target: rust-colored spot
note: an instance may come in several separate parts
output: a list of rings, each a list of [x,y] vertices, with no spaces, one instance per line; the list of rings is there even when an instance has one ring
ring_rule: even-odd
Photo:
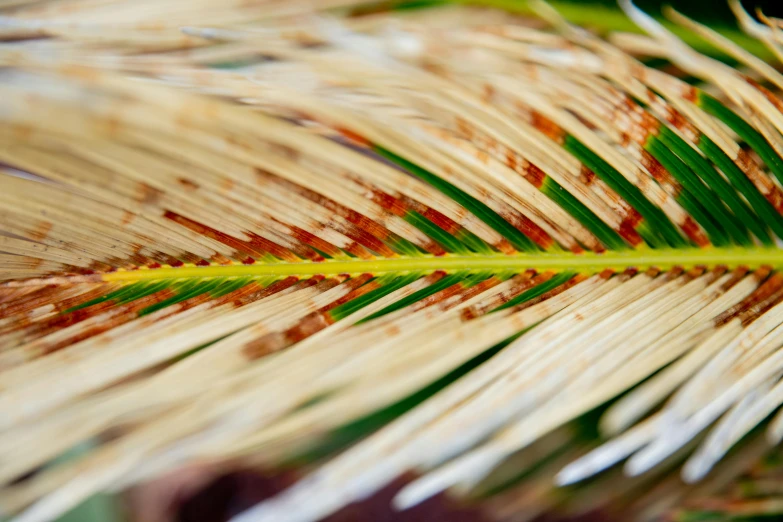
[[[397,254],[382,242],[390,238],[391,233],[386,228],[365,216],[342,205],[318,193],[256,168],[256,175],[265,180],[271,181],[288,189],[330,210],[358,228],[349,237],[364,245],[368,248],[386,257],[393,257]],[[369,235],[374,236],[375,240],[369,240]]]
[[[464,286],[460,283],[456,283],[415,303],[411,307],[412,311],[417,311],[442,302],[449,298],[458,294],[464,290]]]
[[[474,134],[473,127],[468,121],[458,115],[455,119],[457,129],[459,133],[463,135],[466,139],[471,140]]]
[[[502,237],[501,240],[493,245],[497,250],[507,255],[512,255],[518,252],[509,241]]]
[[[140,194],[137,199],[139,203],[146,205],[157,205],[163,196],[163,192],[147,184],[142,182],[137,184],[138,189]]]
[[[384,337],[388,338],[393,337],[400,334],[402,330],[397,324],[391,324],[383,327],[382,331]]]
[[[166,210],[163,216],[197,233],[210,238],[228,246],[246,255],[253,257],[263,257],[263,253],[270,253],[284,260],[295,262],[301,260],[288,250],[265,239],[257,236],[253,239],[254,244],[253,246],[236,238],[173,212]]]
[[[255,360],[262,357],[284,349],[322,330],[335,321],[325,313],[321,312],[314,312],[301,319],[296,325],[283,332],[272,332],[249,342],[243,346],[242,352],[248,360]]]
[[[101,285],[99,287],[79,295],[54,302],[55,309],[59,312],[63,311],[87,302],[95,298],[105,295],[114,289],[114,287]]]
[[[514,152],[509,149],[506,149],[505,154],[505,164],[511,169],[516,171],[517,167],[517,156]]]
[[[546,250],[551,247],[554,242],[550,235],[534,222],[522,214],[515,212],[499,212],[500,216],[538,245]]]
[[[537,188],[541,188],[546,178],[546,174],[538,167],[530,162],[525,170],[525,178],[532,184]]]
[[[584,274],[577,274],[568,281],[549,291],[535,298],[520,304],[510,309],[514,312],[520,311],[545,301],[560,294],[565,291],[586,280],[588,276]]]
[[[55,317],[39,325],[42,330],[56,329],[61,329],[80,322],[110,309],[116,305],[116,301],[112,300],[107,300],[90,306],[73,311],[64,315]]]
[[[368,250],[357,242],[353,241],[344,245],[341,249],[359,258],[364,259],[371,259],[373,256]]]
[[[783,112],[783,102],[773,93],[764,87],[748,77],[744,77],[747,83],[754,87],[757,90],[780,112]]]
[[[453,235],[458,233],[463,230],[463,227],[453,220],[438,211],[437,211],[428,207],[420,213],[434,224],[445,231]]]
[[[221,297],[216,304],[228,303],[232,303],[234,307],[239,307],[270,296],[283,291],[293,286],[299,282],[299,278],[295,276],[290,276],[286,278],[275,282],[264,288],[257,283],[253,282],[241,289]],[[311,277],[311,285],[317,284]]]
[[[641,162],[644,167],[657,182],[663,186],[668,187],[670,192],[673,197],[678,197],[682,190],[682,187],[679,183],[663,165],[658,160],[645,150],[641,150]]]
[[[744,312],[765,301],[783,287],[783,273],[777,272],[764,281],[752,294],[722,313],[715,317],[714,322],[715,326],[719,327],[729,322]],[[765,269],[756,270],[761,275],[770,273]]]
[[[420,246],[428,253],[437,257],[444,256],[449,253],[438,243],[434,241],[429,241]]]
[[[374,277],[369,273],[364,273],[345,282],[344,285],[349,291],[347,294],[324,306],[317,311],[325,313],[337,307],[380,287],[377,281],[367,282]]]
[[[42,241],[46,239],[53,226],[52,222],[39,221],[36,226],[33,230],[29,232],[29,238],[35,241]]]
[[[342,254],[339,248],[307,231],[295,226],[289,226],[290,230],[290,234],[293,238],[333,257],[339,256]]]
[[[469,314],[462,317],[469,319],[468,315],[476,317],[496,308],[506,303],[523,292],[534,286],[551,279],[555,272],[549,271],[536,275],[535,270],[528,270],[523,273],[514,276],[511,280],[512,285],[509,289],[498,294],[489,299],[476,304],[466,309]]]
[[[744,327],[752,323],[772,308],[783,301],[783,288],[780,288],[766,299],[753,305],[741,313],[739,317],[743,326]]]
[[[778,187],[773,185],[773,189],[767,194],[766,193],[766,198],[775,209],[778,213],[783,214],[783,193]]]
[[[534,110],[530,111],[531,119],[531,124],[538,130],[557,143],[562,145],[565,140],[566,132],[551,120],[537,111]]]
[[[180,257],[176,260],[180,260],[184,263],[195,264],[202,259],[191,252],[181,252],[177,254]],[[169,263],[171,265],[171,259]]]
[[[250,247],[250,255],[254,257],[259,256],[253,253],[258,249],[268,252],[279,258],[294,262],[298,261],[303,257],[314,261],[323,260],[322,256],[305,245],[300,243],[292,246],[294,252],[287,248],[283,247],[272,241],[263,237],[250,232],[246,232],[250,239],[250,242],[240,242]]]
[[[109,116],[104,119],[104,128],[108,136],[115,136],[122,130],[123,126],[122,122],[118,118],[111,116]]]
[[[591,186],[596,179],[596,175],[591,169],[586,166],[582,164],[580,168],[580,173],[579,177],[580,181],[587,186]]]
[[[692,103],[696,103],[698,100],[698,91],[694,86],[683,85],[682,91],[682,95],[683,99]]]
[[[175,296],[175,292],[170,289],[164,289],[155,293],[114,308],[115,301],[108,301],[101,303],[57,317],[50,321],[38,331],[44,334],[76,324],[106,311],[111,311],[112,315],[98,324],[85,329],[67,338],[45,346],[41,349],[43,354],[48,354],[112,329],[137,317],[140,310]]]
[[[679,111],[667,104],[665,105],[666,113],[665,120],[675,128],[684,132],[688,135],[698,136],[700,134]]]
[[[366,188],[370,191],[371,195],[370,199],[383,208],[393,214],[401,217],[405,216],[408,210],[402,201],[380,190],[368,186]]]
[[[463,291],[455,301],[449,301],[446,307],[451,308],[457,305],[465,302],[502,282],[493,276],[470,288]],[[467,321],[485,314],[489,311],[499,306],[504,302],[497,296],[464,309],[460,313],[460,317],[462,321]]]
[[[471,306],[465,308],[460,311],[460,321],[465,322],[472,320],[480,316],[482,314],[476,313],[476,308]]]
[[[285,332],[273,332],[251,341],[247,342],[242,349],[242,354],[250,361],[256,360],[269,354],[274,353],[282,349],[286,346]]]
[[[343,231],[344,234],[364,247],[375,252],[384,257],[393,257],[397,255],[394,252],[375,236],[359,228],[352,223],[349,222],[349,227]]]
[[[639,124],[643,131],[643,139],[645,142],[649,134],[658,135],[660,131],[660,123],[656,118],[646,111],[635,105],[634,106],[638,109],[635,111],[639,116],[641,120]]]
[[[776,210],[779,213],[783,214],[783,194],[778,186],[774,184],[770,178],[764,173],[758,164],[748,151],[744,150],[740,150],[737,155],[735,162],[737,165],[765,198]]]
[[[702,231],[697,223],[688,215],[680,226],[680,227],[684,234],[700,247],[704,247],[709,246],[710,242],[706,235]]]
[[[492,276],[468,288],[461,292],[455,301],[449,303],[448,308],[452,307],[465,302],[480,294],[502,282],[498,277]]]
[[[749,153],[745,149],[740,149],[737,154],[735,161],[739,169],[748,174],[751,170],[751,165],[755,163]]]
[[[623,205],[622,205],[625,210],[625,220],[633,227],[637,227],[643,220],[643,216],[634,208],[629,205],[623,200],[622,201]]]
[[[749,268],[746,266],[741,266],[733,270],[729,278],[726,282],[722,284],[720,288],[721,292],[724,292],[729,290],[745,277],[749,271]]]
[[[765,280],[772,273],[773,269],[770,265],[763,265],[753,272],[753,277],[759,284]]]
[[[336,131],[349,140],[357,144],[365,147],[369,147],[373,144],[370,141],[359,134],[349,129],[342,127],[335,127]]]
[[[222,190],[225,192],[230,192],[234,189],[235,185],[235,181],[233,179],[226,177],[224,177],[221,181],[220,185]]]
[[[179,184],[188,190],[195,190],[199,188],[199,185],[193,181],[186,178],[178,178],[177,180]]]
[[[491,102],[493,98],[495,93],[495,89],[491,84],[485,83],[483,87],[483,100],[486,104],[487,103]]]
[[[60,299],[59,297],[65,289],[59,287],[54,285],[51,285],[40,288],[34,289],[1,289],[6,293],[0,300],[0,316],[6,318],[29,311],[42,305],[52,304],[58,309]],[[93,297],[83,297],[91,292],[86,292],[70,299],[71,301],[84,302]],[[101,285],[98,289],[91,291],[93,292],[101,292],[94,295],[94,298],[104,294],[106,286]]]
[[[288,330],[285,336],[289,346],[302,340],[334,323],[334,321],[328,314],[316,312],[306,317],[297,325]]]
[[[253,281],[245,285],[217,298],[212,299],[210,294],[202,294],[196,297],[207,296],[211,302],[211,306],[216,307],[227,303],[231,303],[233,307],[241,306],[251,301],[250,297],[257,294],[264,289],[258,282]],[[183,302],[184,310],[201,303],[195,300],[193,305],[189,304],[190,299]]]
[[[629,222],[627,219],[621,222],[617,232],[623,239],[633,246],[637,246],[643,243],[643,239],[635,229],[636,223]]]
[[[135,214],[129,211],[125,210],[122,217],[121,222],[123,226],[130,224],[135,218]]]
[[[430,73],[437,76],[448,77],[447,72],[442,65],[435,63],[430,60],[426,60],[420,63],[420,67]]]
[[[622,273],[619,277],[620,277],[625,280],[630,279],[630,278],[635,276],[639,271],[640,270],[636,267],[627,267]]]

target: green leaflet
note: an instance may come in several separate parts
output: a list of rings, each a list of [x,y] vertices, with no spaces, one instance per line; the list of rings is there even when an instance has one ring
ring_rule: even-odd
[[[646,199],[639,189],[630,183],[610,165],[572,136],[566,136],[564,147],[592,170],[614,190],[628,201],[644,218],[650,222],[651,229],[647,229],[644,234],[638,230],[649,244],[654,247],[661,247],[667,244],[673,247],[682,247],[687,245],[687,241],[682,237],[665,214]]]
[[[708,137],[703,137],[699,144],[699,148],[711,159],[740,191],[747,199],[752,207],[767,226],[769,226],[778,237],[783,237],[783,218],[755,187],[752,183],[727,155],[713,142]]]
[[[721,247],[731,243],[726,230],[736,242],[743,241],[742,231],[734,225],[731,217],[721,205],[716,195],[698,179],[690,168],[653,136],[650,136],[645,147],[683,186],[684,190],[676,199],[697,221],[707,232],[713,244]]]
[[[601,220],[587,207],[555,181],[548,177],[542,183],[541,191],[575,218],[600,240],[607,248],[615,250],[623,250],[629,247],[624,240],[613,230]]]
[[[450,183],[441,179],[428,171],[381,147],[376,146],[372,149],[382,156],[397,164],[413,174],[429,183],[468,209],[511,242],[513,246],[521,251],[531,251],[540,250],[537,245],[484,204],[473,197],[465,193]]]
[[[663,144],[667,146],[676,154],[681,157],[708,186],[714,190],[719,200],[726,204],[738,219],[731,220],[742,232],[737,240],[742,244],[748,246],[752,244],[748,239],[747,234],[744,229],[748,227],[753,234],[765,245],[771,245],[771,238],[762,220],[758,217],[744,200],[738,195],[737,191],[747,190],[747,186],[741,184],[741,180],[735,180],[732,176],[737,172],[726,173],[730,180],[728,181],[718,174],[709,162],[669,128],[662,126],[658,138]],[[704,135],[701,141],[708,140]],[[751,184],[750,190],[755,191]],[[742,177],[747,182],[746,177]]]
[[[783,160],[778,156],[762,134],[757,131],[737,114],[713,97],[703,92],[699,91],[697,104],[707,112],[720,120],[740,136],[761,158],[778,179],[783,183]]]

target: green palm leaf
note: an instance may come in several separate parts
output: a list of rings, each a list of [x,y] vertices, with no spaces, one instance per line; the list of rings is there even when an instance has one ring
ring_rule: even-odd
[[[755,426],[766,423],[770,441],[783,437],[783,416],[770,417],[783,402],[783,279],[779,246],[783,235],[783,77],[771,66],[731,40],[670,10],[670,19],[740,65],[736,69],[694,50],[627,1],[622,7],[649,36],[619,34],[605,40],[566,22],[547,4],[530,2],[536,21],[498,11],[452,6],[357,14],[346,1],[323,2],[321,13],[271,2],[18,1],[3,5],[0,93],[0,233],[0,508],[26,522],[51,520],[93,494],[122,490],[185,465],[236,458],[274,468],[295,463],[311,467],[311,476],[234,520],[317,520],[377,491],[410,469],[420,473],[393,501],[405,509],[445,490],[490,498],[484,505],[494,517],[509,518],[564,503],[571,510],[601,509],[618,499],[640,513],[671,507],[645,488],[680,480],[721,483],[745,469],[736,462],[765,451]],[[783,40],[777,20],[761,25],[732,3],[749,40],[780,58]],[[776,503],[717,506],[729,513],[769,513]],[[95,445],[76,459],[52,461],[87,440]],[[580,489],[552,490],[597,476]],[[665,71],[639,59],[666,61]]]

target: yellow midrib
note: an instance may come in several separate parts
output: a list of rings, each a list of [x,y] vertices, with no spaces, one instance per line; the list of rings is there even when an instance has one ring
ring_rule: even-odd
[[[102,275],[104,281],[132,281],[149,279],[207,277],[317,275],[408,272],[415,271],[429,272],[440,269],[448,271],[464,270],[523,271],[527,269],[590,272],[606,269],[644,268],[655,267],[666,269],[676,266],[687,268],[701,265],[710,266],[725,265],[729,267],[746,266],[752,269],[766,264],[775,268],[783,266],[783,249],[769,248],[709,248],[705,249],[648,249],[637,251],[574,254],[570,253],[542,253],[506,255],[449,255],[438,257],[426,255],[414,257],[380,258],[369,260],[327,260],[323,262],[279,263],[258,263],[251,265],[225,265],[166,267],[153,269],[123,270]]]

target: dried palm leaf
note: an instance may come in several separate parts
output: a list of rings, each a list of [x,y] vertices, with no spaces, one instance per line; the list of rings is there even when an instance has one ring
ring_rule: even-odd
[[[646,521],[672,508],[767,514],[781,511],[777,500],[704,501],[750,466],[768,447],[755,428],[765,423],[772,444],[783,438],[783,415],[767,420],[783,402],[783,187],[783,77],[765,58],[783,55],[779,20],[757,22],[732,1],[748,40],[771,51],[763,57],[677,12],[667,11],[672,21],[744,66],[736,69],[689,46],[665,26],[624,0],[621,7],[648,35],[600,37],[567,22],[545,2],[531,2],[537,20],[492,10],[456,6],[398,11],[353,11],[353,0],[319,2],[174,0],[18,0],[0,3],[0,119],[0,481],[0,508],[21,522],[50,521],[95,493],[120,491],[186,465],[238,459],[273,469],[304,458],[310,474],[288,489],[233,518],[237,522],[321,519],[382,489],[410,470],[418,473],[392,500],[396,509],[408,509],[445,490],[486,499],[483,511],[496,519],[528,519],[549,510],[572,514],[613,506]],[[75,460],[54,460],[86,440],[94,446]],[[669,71],[640,62],[639,52],[671,63]],[[586,425],[599,427],[603,441],[585,437]],[[763,476],[748,480],[758,491],[770,491]]]

